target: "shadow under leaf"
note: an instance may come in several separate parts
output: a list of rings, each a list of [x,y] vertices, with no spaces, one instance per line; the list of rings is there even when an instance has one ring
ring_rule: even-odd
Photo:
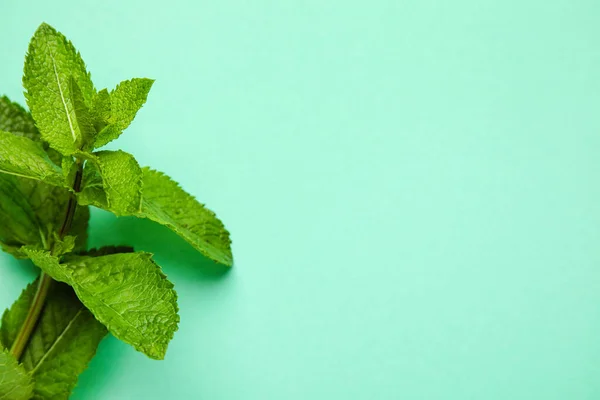
[[[89,248],[113,245],[126,245],[133,246],[136,251],[152,252],[157,263],[171,271],[171,267],[176,267],[176,275],[192,280],[217,281],[227,275],[231,268],[219,264],[205,257],[183,239],[166,227],[149,220],[132,217],[117,217],[110,213],[98,209],[92,211],[92,220],[90,224]]]

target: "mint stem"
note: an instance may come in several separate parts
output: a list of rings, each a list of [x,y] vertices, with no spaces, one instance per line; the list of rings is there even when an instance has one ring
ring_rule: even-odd
[[[38,321],[45,304],[46,299],[53,281],[51,277],[42,271],[40,277],[38,288],[31,304],[24,322],[10,350],[11,354],[18,360],[20,360]],[[66,209],[65,218],[59,232],[60,239],[64,239],[71,228],[77,205],[75,194],[71,194]],[[82,177],[83,173],[83,166],[81,161],[77,160],[77,169],[72,188],[74,192],[79,192],[81,188]]]
[[[38,320],[42,310],[51,285],[53,281],[51,277],[42,272],[40,278],[38,288],[25,320],[10,350],[11,354],[18,360],[20,359]]]

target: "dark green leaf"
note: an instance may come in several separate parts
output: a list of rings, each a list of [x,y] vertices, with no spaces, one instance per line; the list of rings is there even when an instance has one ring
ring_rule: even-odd
[[[65,284],[54,282],[51,287],[41,316],[22,357],[23,366],[34,379],[34,399],[66,400],[75,386],[80,373],[84,371],[94,354],[99,343],[106,334],[106,330],[80,302],[71,288]],[[11,347],[25,319],[37,288],[37,281],[28,286],[11,308],[4,313],[0,330],[2,342],[6,347]]]

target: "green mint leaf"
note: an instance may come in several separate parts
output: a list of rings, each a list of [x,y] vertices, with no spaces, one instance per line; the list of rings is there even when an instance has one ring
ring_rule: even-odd
[[[56,232],[54,234],[54,242],[51,247],[52,249],[52,253],[56,256],[61,256],[65,254],[71,253],[75,247],[76,243],[76,236],[67,235],[62,240]]]
[[[73,180],[68,178],[73,175],[76,169],[76,164],[74,158],[71,156],[65,156],[61,158],[61,166],[62,170],[67,182],[72,182]]]
[[[60,282],[71,284],[70,271],[63,265],[61,265],[59,257],[53,255],[48,251],[30,246],[25,246],[21,249],[29,257],[31,261],[54,279]]]
[[[86,369],[89,362],[96,352],[96,348],[107,332],[104,326],[100,324],[78,299],[70,286],[54,281],[49,291],[41,316],[22,356],[23,368],[34,378],[34,399],[66,400],[75,386],[79,375]],[[11,308],[5,311],[0,330],[0,338],[5,347],[11,347],[24,321],[38,286],[36,281],[28,286]]]
[[[16,258],[26,258],[26,257],[21,251],[21,246],[13,245],[9,245],[0,241],[0,249],[4,252],[8,253],[9,254]]]
[[[38,244],[41,240],[41,236],[39,232],[39,223],[35,211],[25,195],[21,191],[23,184],[17,177],[8,175],[0,174],[0,240],[7,245],[14,247],[19,247],[26,244]]]
[[[71,186],[75,179],[80,164],[77,163],[73,156],[62,156],[61,162],[61,166],[65,180],[69,185],[69,189],[71,189]]]
[[[36,245],[46,248],[50,248],[46,244],[51,240],[53,230],[59,229],[63,219],[65,208],[70,196],[64,189],[48,185],[43,182],[0,173],[0,245],[6,251],[18,258],[27,257],[19,250],[22,245]],[[67,166],[66,170],[70,171],[66,181],[71,183],[74,175],[74,162],[72,157],[64,157],[43,143],[32,119],[31,115],[16,103],[11,102],[4,96],[0,101],[0,127],[18,136],[24,136],[42,144],[50,157],[55,164]],[[80,250],[86,248],[89,213],[88,207],[78,206],[75,216],[71,233],[77,237],[75,250]],[[29,229],[28,233],[24,232]]]
[[[0,97],[0,130],[10,132],[17,136],[23,136],[40,143],[50,158],[55,164],[60,165],[61,161],[62,155],[53,149],[50,148],[46,142],[42,142],[41,138],[31,114],[18,104],[9,100],[6,96]]]
[[[73,251],[80,251],[86,249],[87,247],[88,231],[87,233],[90,215],[89,207],[85,206],[80,206],[78,205],[75,212],[72,225],[69,233],[76,238],[75,241],[75,246]],[[58,214],[63,218],[64,218],[64,215]],[[63,196],[67,196],[63,194]]]
[[[23,81],[23,85],[26,90],[25,96],[33,117],[43,139],[49,143],[51,147],[66,155],[74,154],[84,143],[84,136],[77,121],[75,101],[69,91],[69,80],[73,77],[80,89],[85,104],[90,105],[95,92],[90,76],[80,55],[75,49],[71,42],[53,28],[44,23],[37,30],[31,40],[25,62]]]
[[[233,261],[230,245],[231,241],[228,232],[221,221],[217,218],[215,214],[200,203],[191,195],[186,192],[174,181],[164,174],[145,167],[143,171],[143,194],[142,211],[139,216],[147,218],[166,226],[178,234],[204,255],[209,258],[224,265],[231,266]]]
[[[58,258],[47,252],[25,246],[24,250],[32,261],[56,280],[67,283],[73,287],[79,299],[93,313],[97,320],[104,324],[113,335],[154,359],[163,359],[169,342],[177,329],[179,320],[176,294],[171,283],[162,272],[160,268],[151,258],[151,254],[143,252],[108,255],[97,257],[69,257],[68,261],[61,264]]]
[[[27,245],[49,249],[53,240],[53,235],[61,226],[65,216],[65,208],[71,194],[64,189],[39,182],[10,175],[0,174],[0,241],[4,247],[17,258],[26,258],[26,255],[19,250],[22,246]],[[87,228],[90,215],[88,207],[78,206],[76,210],[70,234],[76,236],[75,250],[85,249],[87,241]]]
[[[38,286],[39,279],[35,279],[37,280],[29,284],[28,284],[16,301],[12,304],[11,308],[5,310],[2,316],[0,327],[0,344],[6,348],[10,348],[16,339],[19,331],[26,316]]]
[[[33,386],[31,377],[12,355],[10,354],[8,350],[0,348],[0,399],[7,400],[30,400],[33,394]]]
[[[81,190],[77,195],[78,203],[81,205],[93,205],[99,208],[108,209],[108,203],[106,194],[104,190],[102,177],[97,167],[91,162],[87,162],[84,168],[82,181]]]
[[[26,110],[18,104],[10,101],[5,95],[0,98],[0,130],[7,131],[19,136],[24,136],[34,140],[39,140],[39,135],[34,120]]]
[[[49,184],[65,187],[66,183],[60,168],[55,165],[50,159],[40,144],[26,137],[18,136],[8,132],[0,131],[0,173],[4,173],[42,181]]]
[[[88,162],[85,169],[82,190],[78,200],[80,204],[90,204],[105,207],[118,216],[135,214],[139,212],[141,207],[142,171],[134,157],[130,154],[122,151],[100,151],[88,156]],[[102,186],[98,187],[98,177],[102,180]]]
[[[82,137],[83,148],[86,150],[92,148],[94,139],[96,133],[93,120],[89,110],[85,103],[82,93],[75,79],[71,76],[69,80],[69,92],[73,101],[74,107],[74,115]]]
[[[96,132],[100,132],[109,122],[111,111],[110,95],[107,89],[102,89],[94,96],[91,113],[93,119]]]
[[[123,130],[127,128],[133,120],[136,114],[146,101],[149,92],[155,80],[144,78],[135,78],[120,83],[110,94],[110,110],[105,105],[101,108],[103,116],[108,114],[110,117],[104,120],[108,124],[98,134],[94,148],[102,147],[119,136]]]
[[[112,192],[113,202],[107,201],[109,194],[105,192],[98,178],[99,173],[92,171],[84,172],[84,188],[78,199],[81,204],[89,204],[112,212],[118,215],[129,215],[152,220],[166,226],[183,238],[204,255],[212,260],[230,267],[233,263],[229,233],[216,215],[184,190],[174,181],[164,174],[147,168],[142,169],[143,176],[141,212],[126,212],[122,209],[116,211],[113,205],[119,193]],[[126,176],[126,169],[121,172]]]

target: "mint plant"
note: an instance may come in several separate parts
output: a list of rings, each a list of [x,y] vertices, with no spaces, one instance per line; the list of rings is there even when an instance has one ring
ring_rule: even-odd
[[[147,252],[135,251],[126,245],[87,249],[87,231],[91,205],[119,215],[146,218],[166,226],[178,234],[206,257],[226,266],[232,265],[229,233],[217,217],[166,175],[147,167],[141,168],[133,156],[123,151],[96,150],[120,136],[145,102],[154,80],[136,78],[121,82],[112,90],[96,90],[80,55],[66,38],[49,25],[42,23],[31,40],[25,62],[23,82],[29,112],[6,97],[0,97],[0,244],[3,250],[18,258],[30,259],[40,270],[39,278],[27,286],[11,308],[4,312],[0,329],[0,399],[67,399],[76,384],[79,375],[87,366],[100,342],[108,332],[153,359],[163,359],[179,323],[177,296],[172,284]]]

